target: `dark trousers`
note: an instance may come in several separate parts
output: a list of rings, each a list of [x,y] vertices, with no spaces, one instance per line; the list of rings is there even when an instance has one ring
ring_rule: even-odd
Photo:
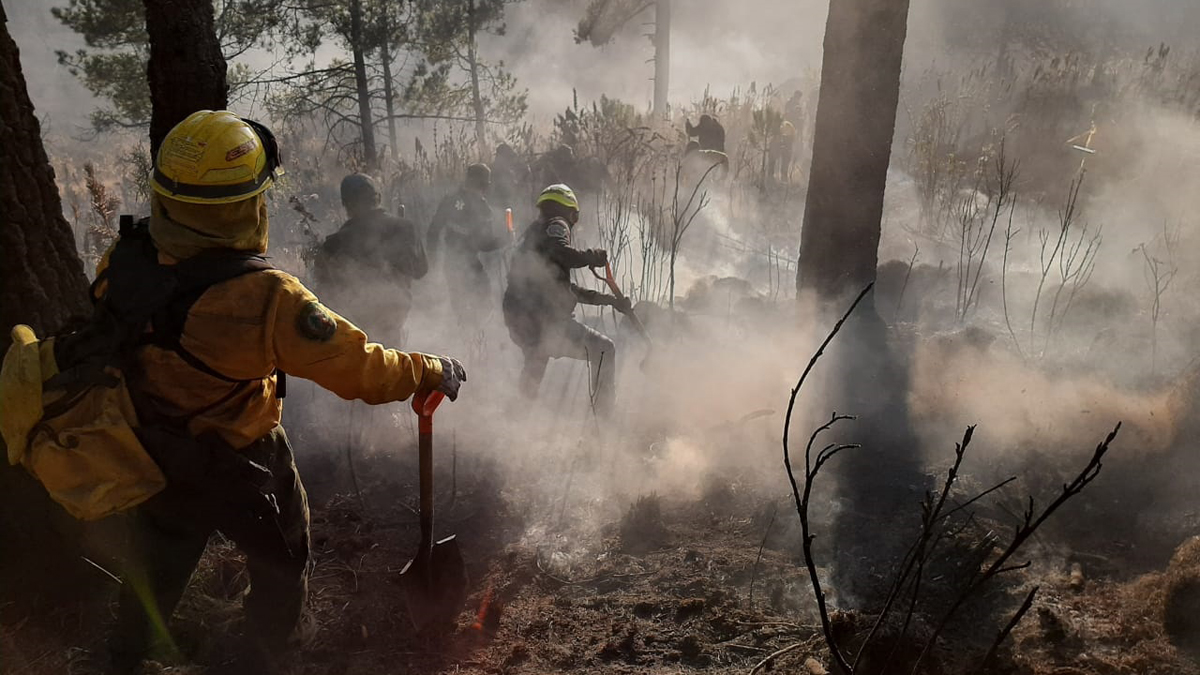
[[[521,393],[530,400],[535,399],[551,358],[568,358],[587,361],[590,367],[590,389],[597,412],[603,415],[611,415],[615,401],[615,381],[617,350],[612,340],[599,332],[569,317],[557,320],[542,320],[513,313],[505,313],[510,335],[522,350],[524,359],[520,382]]]
[[[213,533],[219,531],[235,543],[246,555],[251,588],[245,601],[246,635],[253,638],[261,648],[277,652],[283,649],[300,616],[307,592],[309,549],[309,512],[305,490],[297,473],[291,448],[282,427],[277,427],[269,435],[239,453],[269,469],[273,475],[255,496],[226,500],[221,497],[239,488],[232,485],[213,486],[216,490],[204,491],[172,483],[161,493],[137,508],[133,516],[132,550],[121,593],[117,634],[112,646],[115,663],[137,663],[150,649],[173,651],[174,645],[167,625]]]

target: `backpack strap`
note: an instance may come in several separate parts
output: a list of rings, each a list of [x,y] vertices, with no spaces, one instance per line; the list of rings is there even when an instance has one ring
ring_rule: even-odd
[[[150,344],[175,352],[190,366],[215,378],[230,383],[247,383],[259,380],[232,378],[216,370],[181,345],[181,338],[189,311],[205,291],[213,285],[247,274],[275,268],[264,257],[244,251],[214,249],[171,265],[159,265],[157,249],[149,232],[149,217],[138,220],[122,216],[120,238],[112,251],[109,266],[96,281],[107,281],[105,297],[97,308],[97,316],[108,314],[120,329],[120,346],[117,351],[128,356],[139,346]]]
[[[151,332],[143,337],[143,343],[149,343],[173,351],[192,367],[213,377],[231,383],[256,382],[258,378],[247,380],[229,377],[211,367],[194,354],[182,346],[181,342],[184,326],[191,308],[211,286],[251,273],[275,268],[264,257],[246,252],[226,250],[213,250],[182,261],[174,266],[175,286],[168,301],[153,313],[151,319]]]

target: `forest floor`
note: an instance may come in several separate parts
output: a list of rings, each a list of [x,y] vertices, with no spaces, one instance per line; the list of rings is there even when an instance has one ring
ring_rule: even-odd
[[[412,673],[687,673],[822,672],[830,666],[793,526],[790,498],[768,498],[730,475],[693,500],[643,496],[616,518],[580,529],[589,504],[559,505],[534,518],[521,485],[502,479],[484,463],[458,471],[452,498],[443,494],[437,533],[456,533],[468,565],[471,592],[454,633],[434,639],[413,634],[398,573],[413,552],[418,536],[413,484],[381,477],[413,477],[415,468],[378,454],[360,462],[361,500],[334,467],[319,462],[300,469],[308,475],[313,521],[313,565],[309,606],[287,671],[296,675]],[[1176,651],[1162,629],[1163,573],[1122,578],[1106,572],[1111,560],[1072,568],[1045,555],[1012,590],[1014,594],[1035,583],[1041,587],[1036,604],[1017,629],[997,671],[1033,675],[1198,674],[1200,669]],[[0,672],[11,675],[103,673],[103,638],[115,610],[110,593],[94,602],[62,605],[23,615],[12,606],[0,610]],[[248,584],[237,549],[217,536],[209,548],[175,619],[175,635],[186,658],[173,665],[148,664],[147,673],[222,673],[240,631],[240,603]],[[956,661],[976,663],[995,635],[990,632],[950,645]],[[837,613],[840,624],[856,624],[854,615]],[[927,672],[972,672],[951,665]]]

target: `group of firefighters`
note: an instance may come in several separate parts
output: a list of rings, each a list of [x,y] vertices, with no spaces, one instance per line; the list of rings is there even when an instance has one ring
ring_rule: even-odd
[[[591,389],[599,415],[612,414],[616,349],[612,340],[572,317],[576,304],[610,306],[622,313],[633,311],[628,300],[573,284],[570,271],[582,268],[606,268],[610,262],[604,249],[575,249],[571,234],[580,216],[578,197],[568,185],[558,182],[543,189],[535,200],[537,216],[518,237],[489,204],[492,170],[484,163],[467,166],[464,183],[441,201],[422,239],[414,222],[388,213],[382,208],[380,189],[372,177],[361,173],[347,175],[341,183],[341,198],[349,220],[322,243],[313,258],[315,283],[322,297],[381,340],[398,337],[413,303],[412,285],[430,271],[429,257],[441,259],[443,279],[458,332],[472,334],[491,313],[496,293],[482,255],[512,247],[501,308],[510,337],[525,357],[519,388],[528,397],[535,398],[550,358],[574,358],[591,363]]]
[[[467,168],[464,186],[444,199],[424,239],[411,221],[384,212],[377,184],[365,174],[349,175],[340,186],[348,221],[325,240],[316,259],[316,280],[326,306],[293,275],[269,267],[212,284],[188,308],[176,350],[149,344],[138,348],[136,388],[139,418],[166,415],[185,420],[188,432],[238,453],[271,473],[262,489],[274,511],[267,521],[248,509],[208,513],[189,488],[172,484],[134,510],[137,582],[123,585],[117,631],[109,643],[114,672],[136,672],[143,658],[153,653],[212,532],[221,531],[245,552],[252,586],[246,600],[246,640],[231,670],[271,673],[302,613],[309,570],[309,508],[281,422],[282,373],[312,381],[346,399],[381,405],[440,390],[453,401],[468,378],[461,362],[451,357],[399,351],[378,343],[333,309],[343,308],[380,335],[399,336],[415,280],[428,273],[426,250],[442,258],[455,312],[462,319],[487,310],[479,305],[490,283],[478,254],[510,245],[512,239],[487,202],[491,171],[480,163]],[[149,233],[161,264],[175,264],[217,250],[239,250],[262,256],[267,250],[268,216],[264,194],[282,171],[279,152],[268,128],[228,111],[196,111],[164,138],[154,162]],[[606,267],[606,250],[574,248],[571,235],[581,213],[577,196],[566,184],[552,184],[535,198],[537,216],[516,238],[502,304],[505,324],[525,359],[520,386],[526,395],[535,397],[549,358],[567,357],[590,362],[598,414],[612,413],[616,349],[612,340],[573,318],[575,304],[607,305],[629,313],[629,300],[579,287],[571,281],[572,269]],[[118,258],[105,261],[110,279],[120,275]],[[105,288],[97,283],[93,294],[103,303]],[[386,311],[369,303],[387,297]]]

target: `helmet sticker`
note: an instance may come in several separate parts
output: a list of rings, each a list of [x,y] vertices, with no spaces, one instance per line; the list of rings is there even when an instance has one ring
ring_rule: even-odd
[[[255,140],[249,140],[226,152],[225,161],[231,161],[249,153],[255,149]]]

